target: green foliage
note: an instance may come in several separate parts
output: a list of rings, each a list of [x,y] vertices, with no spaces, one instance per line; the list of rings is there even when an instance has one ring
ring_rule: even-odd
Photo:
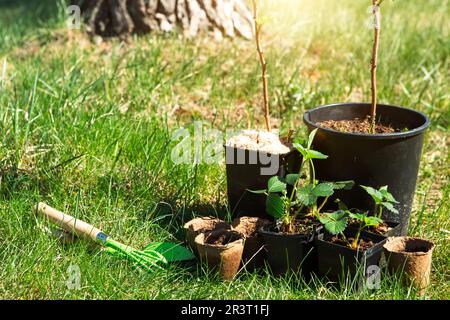
[[[381,217],[381,206],[392,212],[398,214],[398,210],[394,206],[395,203],[398,203],[391,193],[388,192],[388,186],[383,186],[378,190],[372,187],[368,186],[361,185],[362,188],[370,195],[373,200],[375,204],[375,212],[378,212],[378,216]]]
[[[280,219],[284,217],[286,213],[287,209],[286,205],[285,204],[286,200],[285,197],[283,197],[277,194],[271,193],[270,192],[266,200],[266,209],[268,214],[277,219]]]
[[[323,224],[326,230],[330,233],[334,235],[336,235],[343,232],[347,227],[349,212],[344,210],[341,210],[330,213],[326,213],[322,215],[319,217],[319,221]]]
[[[268,187],[267,191],[269,194],[272,193],[276,193],[285,192],[286,190],[286,183],[282,182],[279,178],[278,176],[273,176],[275,177],[270,178],[268,182]]]

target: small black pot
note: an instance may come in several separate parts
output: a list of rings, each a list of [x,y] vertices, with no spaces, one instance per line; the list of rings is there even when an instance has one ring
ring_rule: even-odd
[[[383,245],[388,239],[384,236],[370,233],[362,232],[360,238],[367,240],[371,240],[376,244],[372,247],[364,251],[358,250],[354,250],[348,247],[329,242],[332,236],[326,233],[319,236],[316,242],[318,258],[318,274],[321,276],[325,276],[332,281],[337,282],[346,278],[347,276],[354,277],[358,274],[358,270],[361,268],[367,269],[367,267],[373,265],[378,266],[380,261]],[[345,232],[346,237],[356,234],[351,229]]]
[[[289,272],[297,272],[301,271],[302,275],[308,276],[313,272],[317,272],[317,264],[318,262],[317,251],[314,244],[315,240],[322,232],[323,228],[320,225],[311,235],[293,234],[286,234],[273,231],[273,225],[260,229],[259,234],[262,235],[264,242],[266,251],[266,255],[271,271],[276,275],[280,275]]]
[[[377,105],[377,115],[381,123],[398,128],[408,128],[408,131],[386,134],[367,134],[339,132],[335,130],[320,127],[317,123],[328,120],[348,120],[358,118],[364,118],[370,113],[370,103],[344,103],[323,106],[307,111],[304,115],[304,121],[308,127],[309,131],[319,128],[313,144],[313,148],[329,156],[328,159],[315,161],[317,179],[323,181],[355,180],[355,186],[352,190],[335,193],[334,198],[339,198],[350,207],[366,210],[374,210],[372,200],[359,185],[365,185],[378,188],[388,184],[388,189],[399,202],[396,206],[400,214],[393,214],[384,209],[383,220],[399,222],[401,226],[400,234],[405,235],[407,232],[418,172],[423,142],[424,134],[429,125],[429,119],[423,114],[417,111],[396,106],[382,105]]]
[[[293,150],[288,153],[279,155],[272,155],[264,152],[254,151],[232,147],[225,146],[228,199],[232,218],[243,216],[254,216],[273,220],[273,218],[266,213],[266,196],[263,194],[253,194],[247,190],[259,190],[266,189],[268,181],[271,177],[277,175],[281,177],[288,173],[298,173],[301,163],[301,155],[297,150]],[[266,162],[267,159],[273,159],[273,163],[278,165],[273,165],[274,171],[272,174],[262,174],[261,170],[270,166]]]

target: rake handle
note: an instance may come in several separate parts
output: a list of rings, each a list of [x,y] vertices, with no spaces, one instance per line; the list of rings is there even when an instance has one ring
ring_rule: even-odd
[[[89,238],[96,242],[100,241],[104,242],[107,236],[99,229],[79,219],[77,219],[56,209],[51,207],[44,203],[39,202],[35,209],[37,213],[48,219],[66,231],[81,237]]]

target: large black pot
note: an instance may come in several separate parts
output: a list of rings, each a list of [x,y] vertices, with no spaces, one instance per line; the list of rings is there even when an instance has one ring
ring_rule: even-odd
[[[254,216],[269,219],[273,218],[266,213],[266,196],[263,194],[257,194],[249,192],[248,190],[259,190],[266,189],[268,181],[271,177],[277,175],[281,177],[289,173],[298,173],[301,163],[301,155],[297,150],[293,150],[288,153],[279,155],[274,155],[263,152],[243,149],[227,146],[225,146],[228,199],[232,218],[243,216]],[[262,173],[262,169],[272,167],[266,161],[271,158],[274,170],[271,174]]]
[[[301,272],[304,276],[308,277],[312,272],[317,273],[318,268],[317,265],[318,261],[317,252],[314,242],[318,236],[322,233],[323,228],[320,226],[315,228],[314,232],[309,235],[297,234],[287,234],[274,231],[273,224],[259,230],[259,234],[263,237],[267,260],[271,270],[276,275],[280,275],[289,272]]]
[[[400,214],[392,214],[384,209],[383,216],[385,221],[399,222],[401,226],[401,235],[407,235],[409,220],[415,189],[425,131],[429,125],[429,119],[423,114],[417,111],[401,107],[388,105],[377,105],[377,112],[378,121],[386,125],[391,125],[396,128],[406,128],[403,132],[384,134],[368,134],[340,132],[330,129],[320,127],[317,123],[328,120],[348,120],[358,118],[364,118],[369,114],[370,104],[366,103],[343,103],[322,106],[308,111],[304,114],[304,121],[308,127],[309,131],[319,128],[313,144],[313,148],[329,156],[328,159],[315,161],[317,179],[324,181],[355,180],[355,186],[352,190],[343,192],[336,192],[333,198],[339,198],[350,207],[368,210],[373,210],[372,200],[359,185],[365,185],[377,188],[388,184],[388,189],[399,202],[396,206]]]

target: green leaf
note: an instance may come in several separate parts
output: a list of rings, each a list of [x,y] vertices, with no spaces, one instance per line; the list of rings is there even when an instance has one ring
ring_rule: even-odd
[[[305,158],[308,159],[326,159],[329,157],[318,151],[314,150],[308,149]]]
[[[383,200],[383,196],[381,192],[371,187],[367,186],[365,186],[361,185],[361,186],[373,199],[377,204],[381,204],[381,203]]]
[[[169,242],[154,242],[146,246],[143,251],[146,252],[150,251],[152,252],[156,251],[166,258],[167,262],[176,262],[187,261],[195,259],[195,255],[189,250],[184,247],[180,244]]]
[[[383,221],[383,220],[375,216],[366,216],[364,219],[364,223],[366,227],[375,226],[376,226],[380,225]]]
[[[300,175],[298,174],[289,174],[287,175],[286,175],[285,179],[287,184],[294,186],[297,180],[299,179]]]
[[[319,217],[319,221],[323,224],[326,230],[330,233],[335,235],[340,233],[344,231],[346,229],[348,220],[348,212],[341,210],[332,213],[328,213],[323,215]]]
[[[263,189],[265,190],[255,190],[245,189],[248,191],[255,194],[267,194],[267,190]]]
[[[282,192],[286,190],[286,183],[282,182],[277,176],[273,176],[275,177],[270,178],[268,182],[268,192],[271,193],[275,193]]]
[[[340,189],[347,190],[351,190],[354,185],[355,184],[353,180],[346,180],[348,181],[343,181],[333,182],[334,189],[337,190],[342,190]]]
[[[304,158],[308,157],[307,156],[308,149],[304,147],[303,146],[303,145],[298,143],[294,143],[293,146],[301,153]]]
[[[307,148],[310,149],[314,140],[314,138],[318,130],[318,128],[315,129],[309,134]]]
[[[357,213],[359,212],[354,213],[350,212],[349,215],[350,218],[356,220],[360,222],[363,222],[366,216],[366,214],[362,213]]]
[[[273,193],[270,193],[267,198],[266,203],[266,209],[268,214],[269,214],[276,219],[278,219],[282,218],[285,212],[285,204],[283,198],[277,194]]]
[[[317,196],[313,193],[313,189],[312,185],[308,184],[308,185],[298,188],[297,191],[296,196],[298,201],[302,204],[306,206],[310,206],[317,202]]]
[[[332,183],[324,182],[326,183],[321,183],[316,186],[313,190],[313,194],[318,197],[326,197],[331,196],[334,192],[334,190],[333,183]]]
[[[397,209],[395,208],[394,207],[392,203],[388,202],[383,202],[380,204],[388,210],[396,214],[398,214],[399,213]]]
[[[379,189],[379,191],[383,196],[385,201],[393,203],[398,203],[398,201],[394,198],[392,194],[388,192],[387,188],[389,188],[386,186],[384,186]]]

